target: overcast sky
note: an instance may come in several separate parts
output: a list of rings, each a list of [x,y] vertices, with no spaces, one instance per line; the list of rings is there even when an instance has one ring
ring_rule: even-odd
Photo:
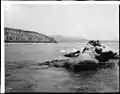
[[[19,29],[29,30],[34,31],[48,35],[56,35],[73,36],[85,38],[90,39],[94,39],[113,40],[118,40],[119,38],[119,9],[118,5],[112,4],[46,4],[28,5],[22,5],[15,4],[17,5],[6,5],[5,8],[5,14],[4,19],[5,17],[4,23],[6,27],[9,27]]]

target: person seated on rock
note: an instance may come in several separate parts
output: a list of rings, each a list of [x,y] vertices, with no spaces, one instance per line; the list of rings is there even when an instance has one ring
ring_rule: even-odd
[[[105,48],[105,45],[98,40],[96,40],[94,46],[99,46]]]
[[[60,60],[51,62],[52,64],[52,66],[58,67],[62,67],[72,70],[78,71],[82,69],[91,69],[89,68],[93,69],[99,67],[99,65],[103,65],[107,63],[104,61],[107,61],[112,58],[115,57],[113,56],[117,54],[113,53],[113,51],[109,50],[105,52],[103,49],[103,47],[102,47],[98,45],[99,46],[95,46],[93,49],[85,50],[84,53],[81,53],[78,58],[72,59],[71,58],[64,60]],[[80,52],[78,51],[79,52],[74,52],[76,53]]]
[[[94,40],[90,40],[87,44],[87,45],[94,46],[94,42],[96,42]]]
[[[94,40],[92,44],[94,47],[99,46],[104,48],[104,44],[103,44],[98,40]]]
[[[84,48],[82,52],[83,53],[87,50],[93,49],[96,45],[95,41],[94,40],[90,40]]]
[[[82,53],[86,52],[86,50],[90,51],[91,50],[94,54],[95,58],[100,62],[108,61],[108,60],[113,58],[117,58],[119,56],[115,56],[118,54],[116,53],[111,49],[109,49],[111,48],[104,45],[101,43],[99,42],[101,41],[96,40],[98,41],[90,41],[87,43],[93,46],[93,47],[86,46],[82,52]]]
[[[103,50],[105,47],[104,43],[103,45],[99,40],[94,41],[96,40],[90,40],[85,47],[82,52],[82,53],[86,50],[94,49],[95,47],[99,48],[97,47],[101,47]]]
[[[93,46],[94,40],[91,40],[91,42],[90,40],[84,48],[82,52],[82,53],[87,50],[89,50],[95,47]]]
[[[95,47],[96,46],[101,46],[101,44],[99,40],[97,40],[93,42],[93,46]]]

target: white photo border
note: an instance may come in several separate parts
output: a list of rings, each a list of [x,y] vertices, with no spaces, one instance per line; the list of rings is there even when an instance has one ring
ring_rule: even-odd
[[[6,4],[29,4],[33,5],[37,4],[35,5],[44,4],[113,4],[118,5],[118,12],[119,10],[120,1],[1,1],[1,92],[0,90],[1,93],[5,93],[5,52],[4,54],[5,50],[4,46],[5,48],[4,39],[4,9]],[[119,31],[119,26],[118,29]],[[119,15],[118,16],[119,18]]]

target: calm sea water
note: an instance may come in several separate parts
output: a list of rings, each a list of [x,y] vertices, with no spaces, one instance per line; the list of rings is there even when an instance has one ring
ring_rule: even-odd
[[[64,58],[63,55],[64,54],[59,51],[63,50],[67,50],[69,51],[73,49],[73,48],[80,49],[85,46],[83,45],[85,44],[66,44],[68,43],[64,44],[65,43],[61,44],[9,44],[5,45],[5,60],[11,61],[16,60],[34,60],[41,61],[50,60],[58,58]]]
[[[74,92],[78,91],[83,92],[115,92],[119,90],[119,68],[120,67],[116,66],[113,68],[101,69],[97,71],[93,71],[81,72],[78,74],[70,73],[65,70],[66,69],[56,68],[51,68],[43,70],[29,71],[25,69],[16,69],[15,73],[11,73],[15,75],[19,76],[21,75],[28,76],[32,77],[32,82],[36,83],[35,91],[52,92],[56,91],[59,92]],[[8,61],[28,61],[29,64],[29,61],[44,61],[48,60],[64,58],[63,55],[64,54],[59,51],[63,50],[71,51],[73,48],[78,49],[80,49],[84,47],[86,45],[83,43],[78,44],[72,43],[63,43],[59,44],[5,44],[5,60]],[[11,82],[6,86],[9,87],[14,88],[14,90],[19,91],[25,91],[22,89],[23,90],[20,89],[18,84],[22,83],[20,82]],[[119,51],[119,44],[114,43],[112,44],[108,44],[106,45],[110,46],[118,51]]]
[[[64,58],[63,55],[64,54],[59,51],[64,50],[70,51],[74,48],[79,50],[85,46],[85,44],[83,43],[79,43],[77,44],[73,43],[69,44],[71,43],[65,43],[53,44],[49,44],[45,43],[47,44],[5,44],[5,60],[10,61],[19,60],[17,61],[21,60],[19,61],[24,60],[22,61],[26,60],[30,60],[41,61],[50,60],[58,58]],[[118,51],[119,49],[119,44],[114,43],[112,44],[108,44],[106,45],[110,46]]]

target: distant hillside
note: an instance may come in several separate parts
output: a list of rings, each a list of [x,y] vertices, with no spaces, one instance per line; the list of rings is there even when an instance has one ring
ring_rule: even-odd
[[[58,42],[61,43],[84,43],[88,42],[88,40],[83,38],[75,37],[70,37],[72,36],[68,37],[70,36],[64,36],[56,35],[51,36]]]
[[[77,37],[67,36],[55,35],[50,36],[53,37],[57,42],[62,43],[86,43],[91,39],[86,39]],[[100,42],[105,43],[119,43],[119,41],[117,40],[99,40]]]
[[[103,43],[119,43],[119,41],[117,40],[99,40]]]
[[[5,27],[4,29],[5,39],[4,38],[6,44],[7,43],[57,43],[55,39],[51,37],[49,37],[47,36],[36,32],[23,30],[19,29],[17,29]]]

